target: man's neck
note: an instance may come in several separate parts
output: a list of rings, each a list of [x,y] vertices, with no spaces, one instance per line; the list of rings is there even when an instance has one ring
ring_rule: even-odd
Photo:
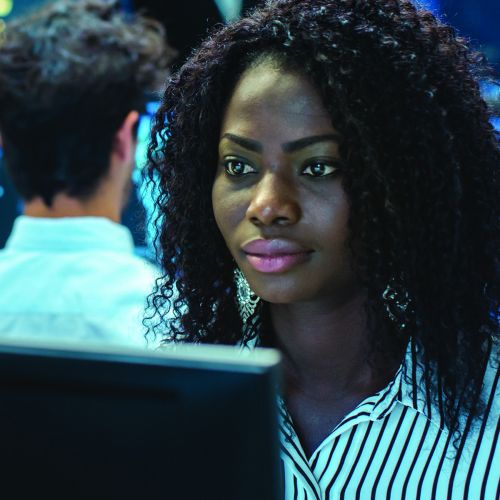
[[[53,218],[72,217],[103,217],[111,220],[115,222],[120,222],[120,212],[109,200],[104,197],[96,197],[86,200],[81,200],[59,192],[54,198],[51,206],[48,206],[41,198],[37,197],[25,203],[24,208],[24,214],[33,217]]]

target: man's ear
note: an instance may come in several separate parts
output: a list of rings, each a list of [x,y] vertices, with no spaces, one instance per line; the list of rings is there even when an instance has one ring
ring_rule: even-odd
[[[135,125],[139,117],[139,113],[136,111],[130,111],[126,116],[120,127],[115,134],[112,149],[112,157],[113,157],[120,162],[128,163],[132,161],[135,153],[136,140],[135,133]]]

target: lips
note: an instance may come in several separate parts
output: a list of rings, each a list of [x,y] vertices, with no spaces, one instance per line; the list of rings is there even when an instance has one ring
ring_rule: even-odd
[[[249,264],[256,270],[265,273],[277,273],[284,272],[308,260],[312,251],[293,241],[282,239],[273,239],[269,240],[259,239],[250,241],[241,248],[246,255]]]

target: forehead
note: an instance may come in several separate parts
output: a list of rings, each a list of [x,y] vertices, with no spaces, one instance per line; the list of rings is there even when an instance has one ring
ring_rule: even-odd
[[[328,132],[332,130],[331,119],[323,104],[319,93],[306,76],[279,68],[270,62],[265,61],[248,69],[243,73],[235,87],[224,114],[222,126],[222,132],[248,133],[250,129],[256,128],[275,131],[285,128],[296,130],[297,135]]]

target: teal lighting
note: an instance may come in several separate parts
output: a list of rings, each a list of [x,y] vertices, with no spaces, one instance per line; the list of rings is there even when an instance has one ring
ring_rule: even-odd
[[[226,22],[230,22],[235,20],[239,18],[242,8],[243,4],[243,0],[214,0],[222,16]]]

